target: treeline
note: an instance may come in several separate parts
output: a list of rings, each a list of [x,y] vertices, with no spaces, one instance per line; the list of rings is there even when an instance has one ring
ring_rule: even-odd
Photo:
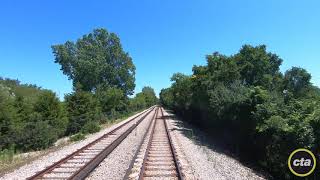
[[[135,85],[135,67],[128,53],[124,52],[121,46],[119,38],[114,33],[109,33],[104,29],[97,29],[90,33],[80,38],[75,42],[67,41],[66,43],[52,46],[55,58],[55,62],[61,65],[61,69],[73,82],[73,92],[69,94],[65,95],[64,101],[60,101],[56,94],[52,91],[43,89],[34,85],[22,84],[18,80],[4,79],[0,78],[0,152],[8,149],[21,152],[43,149],[53,145],[57,139],[68,135],[93,133],[100,129],[100,124],[126,116],[130,113],[149,107],[157,103],[157,98],[154,91],[151,87],[144,87],[140,93],[137,93],[135,97],[131,98]]]
[[[207,56],[207,66],[193,66],[193,74],[190,76],[179,73],[173,75],[171,79],[172,83],[171,87],[161,90],[160,101],[163,105],[173,110],[185,119],[206,130],[240,157],[240,159],[258,165],[266,170],[277,179],[289,179],[293,177],[287,166],[287,160],[291,152],[298,148],[307,148],[319,154],[320,132],[320,90],[310,82],[311,76],[304,68],[293,67],[284,73],[279,72],[279,67],[282,63],[282,59],[275,54],[266,51],[266,46],[262,45],[254,47],[249,45],[244,45],[236,55],[228,56],[216,53]]]

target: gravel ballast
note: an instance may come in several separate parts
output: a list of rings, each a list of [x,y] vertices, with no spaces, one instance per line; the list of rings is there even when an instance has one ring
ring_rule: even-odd
[[[181,123],[174,119],[170,118],[167,122],[168,122],[172,136],[175,136],[178,145],[180,145],[179,148],[184,154],[188,162],[190,170],[195,178],[191,179],[212,180],[234,180],[234,179],[238,180],[249,179],[247,180],[256,179],[265,179],[264,177],[256,172],[240,163],[239,161],[227,155],[218,152],[206,146],[202,146],[201,143],[195,141],[190,138],[186,137],[186,135],[182,133],[181,129],[185,127],[179,127]],[[168,112],[164,112],[165,116],[166,115],[172,116]]]
[[[121,144],[110,153],[107,158],[104,159],[99,165],[86,179],[90,180],[103,179],[114,180],[118,180],[123,179],[137,150],[143,136],[147,130],[148,127],[151,122],[154,113],[150,113],[143,122],[140,123],[135,130],[134,130],[123,140]]]
[[[71,144],[60,148],[55,151],[50,153],[35,160],[25,165],[18,168],[13,171],[6,174],[1,177],[0,176],[0,180],[7,180],[16,179],[14,180],[25,179],[33,175],[37,172],[42,170],[46,167],[58,161],[66,156],[88,144],[98,138],[102,136],[102,135],[111,131],[117,127],[131,119],[133,117],[137,115],[137,114],[134,115],[121,122],[110,127],[104,129],[99,132],[89,135],[84,140],[77,142]],[[114,164],[118,164],[118,161],[117,163]],[[139,114],[143,112],[138,113]]]
[[[168,118],[167,120],[168,126],[179,160],[179,164],[184,172],[186,179],[223,180],[240,179],[265,179],[265,177],[242,164],[237,160],[225,154],[218,152],[214,148],[203,145],[204,143],[189,137],[182,133],[182,129],[185,129],[184,124],[173,118]],[[146,131],[152,118],[154,113],[150,113],[145,120],[140,123],[127,137],[127,138],[106,157],[86,179],[102,179],[119,180],[123,179]],[[54,152],[48,154],[17,169],[12,172],[5,174],[0,180],[9,179],[24,179],[33,175],[37,172],[75,151],[124,123],[136,115],[134,115],[123,121],[99,132],[88,136],[85,140],[71,144],[61,148]],[[164,115],[169,115],[166,117],[170,117],[171,114],[164,111]],[[188,124],[188,128],[193,127]]]

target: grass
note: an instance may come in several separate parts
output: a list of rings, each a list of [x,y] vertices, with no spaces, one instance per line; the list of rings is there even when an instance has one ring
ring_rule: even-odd
[[[16,154],[13,148],[9,148],[11,149],[7,149],[0,151],[0,170],[6,166],[7,165],[12,163],[14,159],[14,155]]]
[[[70,137],[70,141],[73,142],[79,141],[85,139],[85,134],[81,133],[76,133],[78,134],[73,135]]]
[[[13,149],[7,149],[0,151],[0,174],[1,176],[2,172],[11,167],[11,166],[20,162],[20,159],[15,157],[16,153]]]

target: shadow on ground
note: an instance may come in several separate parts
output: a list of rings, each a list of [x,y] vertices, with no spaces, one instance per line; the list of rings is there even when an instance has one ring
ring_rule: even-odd
[[[204,130],[201,130],[197,127],[185,121],[182,121],[181,118],[174,115],[172,111],[168,110],[166,110],[169,114],[170,115],[166,115],[162,118],[176,120],[172,123],[178,128],[174,128],[170,131],[179,131],[186,137],[192,141],[197,145],[199,146],[203,146],[213,151],[218,153],[223,154],[237,160],[242,164],[247,167],[253,169],[254,171],[268,179],[273,179],[271,175],[264,171],[260,168],[254,165],[252,165],[252,163],[240,161],[240,158],[233,152],[229,149],[229,144],[226,144],[223,140],[218,138],[214,138],[214,137],[211,133]]]

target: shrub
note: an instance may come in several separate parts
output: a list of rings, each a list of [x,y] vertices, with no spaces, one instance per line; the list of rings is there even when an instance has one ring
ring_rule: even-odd
[[[84,126],[86,124],[89,122],[98,122],[100,117],[101,117],[101,112],[99,108],[99,105],[97,101],[91,93],[79,90],[78,90],[73,93],[69,94],[65,97],[66,101],[67,110],[69,119],[69,122],[67,130],[67,134],[74,134],[80,132],[80,131]]]
[[[74,142],[79,141],[85,139],[85,135],[81,133],[78,133],[70,137],[70,141]]]
[[[59,138],[65,134],[68,121],[62,105],[56,95],[56,94],[50,91],[43,91],[39,96],[37,99],[36,103],[34,105],[34,111],[40,114],[43,120],[48,121],[48,124],[52,127],[52,131],[56,131]]]
[[[26,150],[30,150],[30,149],[34,150],[38,150],[46,148],[52,145],[57,139],[58,138],[57,133],[49,124],[47,121],[41,121],[41,116],[37,114],[33,115],[33,117],[35,121],[27,123],[25,126],[23,136],[21,137],[21,141],[18,142],[21,149]]]
[[[100,129],[100,127],[98,123],[96,122],[89,122],[87,123],[82,127],[81,132],[85,134],[98,132]]]
[[[218,139],[223,139],[223,143],[242,160],[250,161],[260,165],[271,173],[277,179],[289,179],[294,177],[287,167],[286,162],[291,151],[298,148],[307,148],[319,153],[318,149],[320,142],[319,124],[320,100],[320,89],[310,83],[311,75],[304,69],[294,67],[282,74],[279,69],[282,61],[277,55],[266,51],[266,46],[254,47],[245,44],[238,53],[231,56],[226,56],[216,53],[207,56],[207,65],[193,67],[193,75],[189,76],[177,73],[171,77],[172,86],[161,91],[160,96],[161,103],[186,119],[208,131]]]
[[[13,160],[13,158],[16,152],[15,151],[13,146],[10,147],[10,148],[2,150],[1,152],[0,150],[0,161],[1,161],[5,163],[11,163]],[[0,163],[1,165],[1,162]]]

